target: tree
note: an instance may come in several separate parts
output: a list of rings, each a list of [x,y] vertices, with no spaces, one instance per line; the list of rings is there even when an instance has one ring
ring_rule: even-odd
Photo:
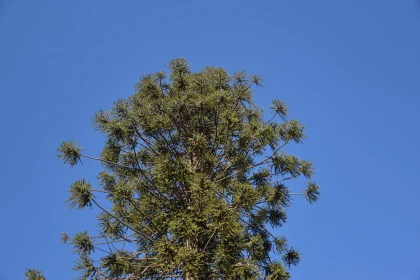
[[[84,159],[99,160],[105,169],[98,176],[99,185],[95,186],[83,179],[75,181],[70,187],[69,206],[75,208],[98,207],[101,211],[97,218],[99,222],[99,234],[93,237],[85,231],[70,238],[63,232],[64,243],[69,239],[79,257],[74,268],[80,272],[81,279],[290,279],[289,267],[298,263],[300,259],[299,251],[288,245],[285,237],[273,235],[272,229],[283,225],[286,221],[291,193],[285,183],[292,179],[304,177],[308,180],[306,189],[302,193],[310,203],[316,201],[320,193],[317,185],[310,180],[314,170],[311,163],[286,153],[284,149],[290,142],[301,143],[305,136],[303,124],[295,120],[289,120],[286,105],[277,99],[271,103],[272,115],[268,121],[264,120],[262,110],[253,103],[252,88],[261,86],[262,78],[255,75],[249,76],[243,71],[229,75],[223,68],[207,67],[199,72],[193,73],[185,59],[175,59],[169,63],[169,78],[163,71],[143,76],[136,86],[136,93],[127,99],[115,102],[110,111],[98,111],[93,118],[95,128],[107,137],[101,156],[96,158],[84,154],[82,148],[73,141],[63,142],[58,149],[58,157],[73,167]],[[113,205],[108,209],[102,205],[105,198]]]

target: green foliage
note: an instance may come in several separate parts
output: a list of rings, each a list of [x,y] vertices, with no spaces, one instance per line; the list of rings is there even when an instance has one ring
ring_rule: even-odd
[[[319,197],[320,193],[319,188],[314,182],[309,182],[307,186],[307,188],[304,193],[307,200],[307,201],[311,203],[311,204],[317,201]]]
[[[82,148],[75,143],[75,142],[71,140],[72,141],[66,142],[62,142],[57,150],[59,152],[57,156],[57,157],[62,159],[65,164],[69,163],[70,168],[74,166],[80,161]]]
[[[300,262],[300,255],[299,251],[295,250],[292,246],[292,248],[288,249],[286,253],[284,254],[283,259],[287,266],[296,265]]]
[[[79,271],[80,273],[77,279],[84,280],[90,279],[95,280],[104,279],[99,277],[101,276],[98,274],[99,270],[94,264],[92,260],[86,255],[85,254],[81,254],[79,258],[76,262],[74,268],[74,270]]]
[[[80,272],[80,279],[262,279],[290,279],[289,267],[300,262],[300,253],[288,245],[285,236],[275,237],[271,232],[272,228],[281,227],[287,220],[287,210],[291,203],[291,195],[302,194],[311,204],[318,199],[320,193],[316,183],[308,182],[306,190],[299,193],[291,193],[286,185],[287,180],[300,178],[310,180],[315,172],[311,162],[286,153],[284,148],[292,142],[300,144],[305,137],[303,124],[295,120],[289,120],[287,105],[275,99],[271,106],[273,113],[270,120],[265,120],[262,109],[253,102],[253,88],[262,86],[262,78],[242,71],[229,75],[223,68],[207,67],[199,72],[193,72],[185,59],[175,59],[168,64],[169,73],[159,72],[143,76],[136,86],[136,93],[125,100],[117,100],[109,111],[100,110],[93,118],[94,127],[107,138],[99,159],[83,155],[81,148],[72,141],[62,143],[58,149],[60,158],[73,167],[84,157],[102,161],[104,170],[98,175],[98,187],[94,188],[82,178],[70,186],[69,207],[81,209],[95,204],[102,211],[98,216],[99,235],[89,236],[86,231],[69,238],[79,258],[74,269]],[[100,206],[107,200],[110,207]]]
[[[94,252],[94,246],[92,241],[90,237],[87,232],[88,231],[84,231],[75,235],[71,242],[74,246],[76,252],[81,255],[88,255],[92,252]]]
[[[84,179],[82,179],[74,182],[70,187],[70,191],[71,195],[69,199],[67,200],[69,203],[71,208],[77,207],[75,208],[81,209],[87,206],[91,207],[92,203],[91,202],[93,195],[91,192],[91,186],[88,182],[87,184]]]
[[[25,273],[27,280],[44,280],[46,279],[43,274],[42,271],[35,269],[27,269]]]
[[[288,115],[288,111],[287,107],[285,103],[279,100],[273,100],[273,101],[270,107],[273,111],[277,114],[285,121]]]

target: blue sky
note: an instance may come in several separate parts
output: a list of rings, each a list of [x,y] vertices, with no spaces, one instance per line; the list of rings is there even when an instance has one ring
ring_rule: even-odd
[[[163,69],[171,58],[186,57],[195,71],[206,65],[222,66],[231,71],[243,69],[264,76],[266,86],[256,92],[256,101],[267,110],[270,101],[275,98],[283,100],[289,105],[291,116],[306,124],[308,138],[303,145],[289,150],[314,162],[317,170],[315,179],[322,188],[322,197],[316,205],[310,205],[296,198],[289,214],[289,222],[280,230],[302,254],[303,262],[293,270],[293,279],[351,280],[356,279],[420,279],[420,194],[419,177],[420,33],[420,3],[416,0],[364,0],[342,1],[333,0],[269,1],[146,1],[134,0],[114,1],[0,0],[0,89],[1,149],[0,172],[2,179],[0,201],[0,280],[22,279],[25,267],[42,268],[49,279],[72,279],[76,274],[71,270],[74,258],[69,247],[60,243],[60,232],[74,233],[86,229],[95,229],[92,218],[96,210],[70,211],[65,204],[69,184],[82,177],[92,181],[100,169],[97,163],[85,162],[83,166],[70,169],[57,160],[55,149],[62,140],[76,139],[90,155],[99,155],[103,139],[91,126],[91,117],[96,110],[108,107],[118,98],[133,94],[133,85],[142,74]]]

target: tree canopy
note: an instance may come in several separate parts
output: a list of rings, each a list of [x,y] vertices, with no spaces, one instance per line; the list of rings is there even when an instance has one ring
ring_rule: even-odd
[[[102,212],[97,216],[98,232],[92,235],[85,231],[70,237],[62,232],[62,240],[72,245],[78,257],[74,269],[80,272],[78,279],[290,279],[289,267],[297,264],[300,259],[299,251],[288,245],[286,237],[273,234],[275,228],[282,226],[286,221],[292,195],[302,195],[311,203],[315,202],[320,194],[318,186],[311,180],[314,170],[311,162],[287,153],[284,148],[292,142],[300,144],[305,137],[303,125],[298,120],[289,119],[286,105],[277,99],[271,103],[271,115],[265,118],[262,109],[253,102],[253,88],[262,86],[262,78],[256,75],[249,76],[243,71],[230,75],[223,68],[209,67],[193,73],[186,59],[174,59],[168,64],[169,73],[159,72],[143,76],[135,87],[135,92],[130,98],[117,100],[109,111],[100,110],[93,117],[94,127],[107,137],[101,155],[96,158],[85,154],[81,146],[73,141],[63,142],[58,149],[58,157],[71,167],[86,159],[101,161],[104,170],[98,174],[98,183],[91,183],[82,178],[70,185],[69,207],[77,209],[96,207]],[[306,178],[306,185],[301,192],[292,193],[287,185],[288,181],[300,177]],[[46,279],[39,270],[27,270],[26,277],[31,280]]]

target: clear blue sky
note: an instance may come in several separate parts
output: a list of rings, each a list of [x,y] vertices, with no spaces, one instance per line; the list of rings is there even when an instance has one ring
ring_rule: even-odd
[[[74,180],[84,177],[92,181],[100,167],[96,163],[86,163],[81,167],[70,169],[57,160],[55,149],[62,140],[74,139],[81,143],[89,154],[98,156],[103,140],[91,127],[91,117],[97,109],[107,108],[118,98],[133,94],[133,85],[142,74],[163,69],[170,59],[183,56],[189,60],[195,71],[208,64],[225,67],[230,71],[245,69],[265,77],[265,87],[257,92],[256,101],[266,109],[272,98],[282,99],[289,105],[292,117],[299,119],[306,125],[308,138],[304,145],[291,149],[296,153],[315,162],[317,173],[315,179],[322,188],[322,198],[313,206],[297,198],[289,213],[289,222],[281,230],[302,253],[303,262],[293,270],[293,279],[351,280],[355,279],[420,280],[420,172],[419,130],[420,82],[420,3],[416,0],[361,0],[343,1],[331,0],[221,1],[146,1],[134,0],[114,1],[0,0],[0,73],[1,119],[0,280],[22,279],[25,267],[42,268],[49,280],[74,278],[75,273],[71,270],[74,258],[69,247],[60,243],[60,232],[74,233],[84,229],[94,229],[92,218],[95,210],[71,211],[65,205],[68,187]]]

